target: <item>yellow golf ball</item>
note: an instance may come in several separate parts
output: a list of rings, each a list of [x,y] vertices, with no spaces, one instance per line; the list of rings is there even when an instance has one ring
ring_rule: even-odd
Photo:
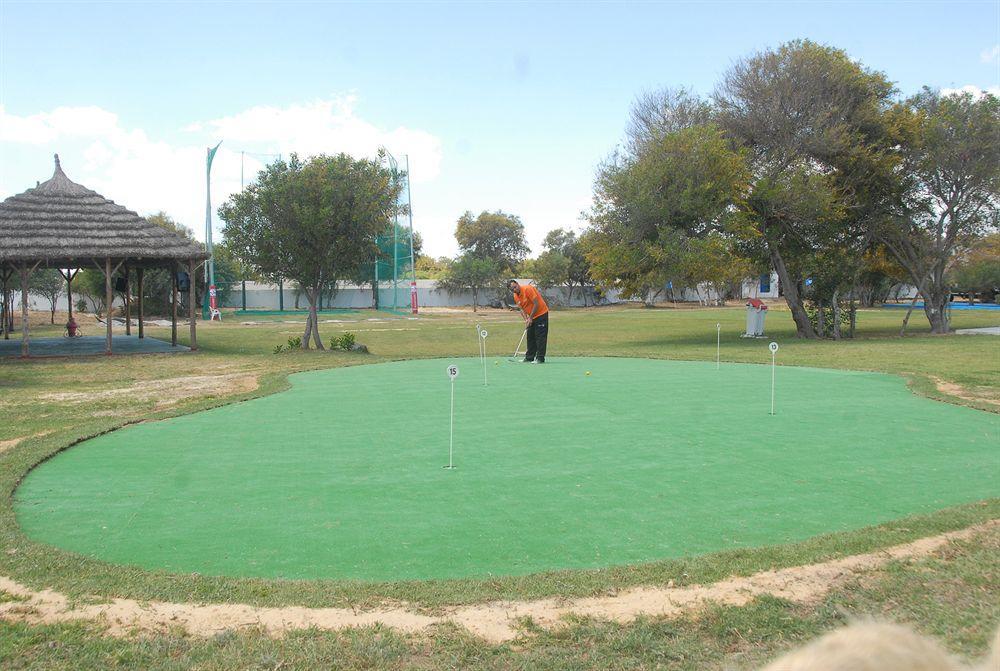
[[[495,361],[494,364],[495,365],[499,366],[497,365],[499,365],[499,361]]]
[[[586,371],[585,375],[590,377],[591,373],[590,371]]]

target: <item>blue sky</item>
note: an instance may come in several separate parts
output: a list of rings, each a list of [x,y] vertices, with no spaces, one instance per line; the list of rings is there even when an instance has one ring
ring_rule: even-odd
[[[203,237],[205,146],[223,141],[212,176],[215,205],[240,186],[240,163],[248,176],[266,158],[252,153],[373,153],[380,143],[412,162],[414,225],[423,235],[428,253],[455,254],[454,225],[461,212],[501,209],[522,216],[534,253],[548,229],[583,226],[578,214],[588,206],[595,167],[621,141],[631,103],[640,91],[684,85],[707,95],[733,60],[792,39],[807,38],[840,47],[869,67],[885,72],[906,95],[925,85],[944,88],[1000,87],[1000,2],[435,3],[24,3],[2,0],[0,10],[0,198],[19,192],[52,175],[52,153],[58,152],[70,177],[143,214],[163,209]]]

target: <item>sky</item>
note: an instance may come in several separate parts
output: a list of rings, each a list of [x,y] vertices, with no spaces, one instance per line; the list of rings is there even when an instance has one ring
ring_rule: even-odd
[[[869,68],[884,72],[905,96],[927,87],[1000,91],[1000,2],[456,2],[23,2],[0,0],[0,199],[19,193],[51,177],[56,152],[68,177],[143,215],[164,211],[205,239],[205,149],[222,141],[213,166],[211,187],[213,211],[275,155],[337,153],[373,157],[380,145],[411,167],[413,226],[423,237],[425,254],[455,256],[454,228],[462,213],[500,210],[521,217],[533,255],[550,229],[582,230],[597,166],[623,141],[631,103],[643,92],[682,86],[707,96],[734,61],[790,40],[806,38],[840,48]],[[213,214],[214,238],[219,238],[224,224]]]

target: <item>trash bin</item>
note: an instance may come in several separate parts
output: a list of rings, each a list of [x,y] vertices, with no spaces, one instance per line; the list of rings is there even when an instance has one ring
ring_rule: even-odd
[[[752,298],[746,302],[747,315],[746,318],[746,331],[742,337],[750,337],[755,338],[764,337],[764,329],[767,306],[760,299]]]

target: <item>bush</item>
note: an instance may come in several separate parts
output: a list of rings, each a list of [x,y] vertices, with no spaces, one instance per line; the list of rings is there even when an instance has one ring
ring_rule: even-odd
[[[351,351],[355,344],[356,340],[353,334],[345,332],[342,336],[332,338],[330,344],[331,349],[338,350]]]
[[[296,336],[298,337],[290,338],[287,341],[287,346],[288,350],[296,349],[300,349],[302,344],[301,337]]]

